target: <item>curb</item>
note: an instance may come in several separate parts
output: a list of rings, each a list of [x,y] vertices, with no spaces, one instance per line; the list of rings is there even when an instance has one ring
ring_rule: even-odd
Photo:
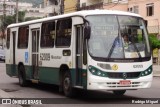
[[[160,65],[153,65],[153,76],[158,77],[160,76]]]
[[[0,98],[3,98],[1,99],[6,98],[4,99],[11,98],[15,98],[15,97],[0,89]],[[24,107],[20,105],[15,105],[3,104],[5,105],[0,104],[0,107]]]

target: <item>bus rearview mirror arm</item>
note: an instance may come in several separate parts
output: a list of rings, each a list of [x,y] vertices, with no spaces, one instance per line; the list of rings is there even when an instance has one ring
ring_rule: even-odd
[[[90,37],[91,27],[89,26],[89,22],[86,22],[84,29],[84,37],[85,39],[89,39]]]
[[[144,20],[145,25],[147,28],[148,24],[148,21],[146,20]]]

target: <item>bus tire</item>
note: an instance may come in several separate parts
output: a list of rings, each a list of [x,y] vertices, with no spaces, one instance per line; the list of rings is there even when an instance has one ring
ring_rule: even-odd
[[[23,65],[21,65],[19,66],[18,75],[19,81],[19,85],[23,87],[27,86],[27,82],[25,74],[25,70]]]
[[[116,95],[120,96],[125,95],[123,94],[127,91],[125,90],[115,90],[112,92]]]
[[[69,71],[65,72],[63,79],[63,91],[66,97],[73,97],[75,94],[75,90],[72,86],[72,84],[71,75]]]

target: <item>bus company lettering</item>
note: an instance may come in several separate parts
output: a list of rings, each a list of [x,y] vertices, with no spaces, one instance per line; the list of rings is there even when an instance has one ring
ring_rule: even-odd
[[[143,68],[143,65],[133,65],[133,68]]]
[[[49,61],[50,61],[50,53],[40,53],[40,60]]]
[[[61,59],[63,57],[61,56],[55,56],[51,55],[51,59]]]

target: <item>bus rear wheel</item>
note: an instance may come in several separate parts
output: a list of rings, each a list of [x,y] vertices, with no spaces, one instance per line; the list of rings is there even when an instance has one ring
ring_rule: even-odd
[[[116,95],[120,95],[119,96],[125,95],[123,94],[127,91],[125,90],[115,90],[112,92]]]
[[[66,72],[65,72],[63,80],[63,91],[66,97],[73,97],[75,94],[75,90],[76,89],[72,88],[72,83],[71,76],[69,71],[68,71]]]
[[[23,65],[20,65],[18,73],[19,82],[20,86],[25,87],[23,86],[27,86],[27,81],[25,77],[25,70]]]

